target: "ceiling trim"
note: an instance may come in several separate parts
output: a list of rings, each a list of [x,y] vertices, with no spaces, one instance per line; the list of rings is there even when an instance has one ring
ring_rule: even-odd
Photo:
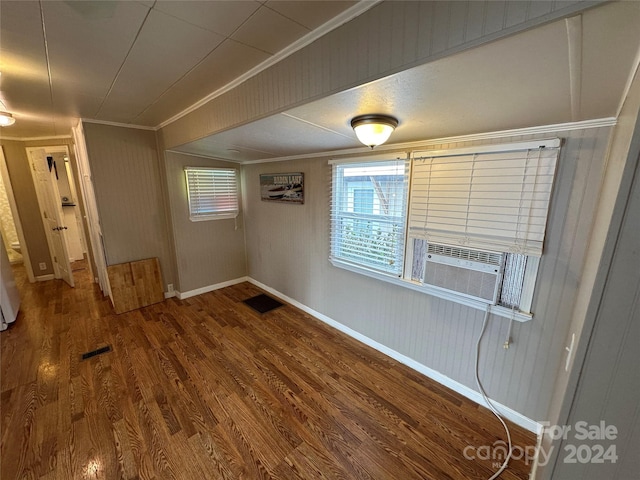
[[[212,92],[194,104],[156,126],[155,129],[158,130],[176,121],[201,107],[212,100],[235,88],[247,80],[274,65],[328,33],[362,14],[382,1],[383,0],[360,0],[358,3],[351,7],[286,47],[232,81],[219,89]]]
[[[141,125],[131,124],[101,120],[91,119],[85,118],[81,118],[82,122],[98,124],[120,127],[137,129],[153,131],[157,131],[158,127],[145,126]]]
[[[420,141],[385,145],[375,148],[376,153],[409,150],[443,144],[498,139],[513,136],[546,134],[566,131],[615,126],[617,122],[617,117],[606,117],[598,119],[549,125],[506,130],[439,138]],[[268,159],[252,160],[241,162],[243,165],[278,162],[301,159],[350,155],[367,153],[372,150],[365,147],[346,149],[333,151],[280,157]]]
[[[54,136],[32,137],[12,137],[2,135],[4,136],[0,136],[0,140],[21,141],[40,141],[53,140],[66,139],[70,139],[73,137],[70,135],[58,135]]]

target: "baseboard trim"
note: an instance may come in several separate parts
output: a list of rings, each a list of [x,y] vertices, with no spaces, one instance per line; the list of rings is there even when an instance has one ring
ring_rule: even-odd
[[[320,320],[355,339],[375,349],[445,386],[482,406],[486,405],[480,393],[420,363],[338,322],[323,314],[312,309],[292,298],[248,276],[246,280],[264,290]],[[514,410],[493,400],[492,404],[505,418],[527,430],[536,434],[541,433],[542,425]]]
[[[249,277],[244,276],[239,278],[215,284],[184,292],[174,291],[176,296],[180,299],[185,299],[194,296],[213,291],[219,289],[245,282],[250,280]]]
[[[55,279],[55,278],[54,274],[48,274],[46,275],[37,276],[36,275],[35,280],[39,282],[51,280]]]

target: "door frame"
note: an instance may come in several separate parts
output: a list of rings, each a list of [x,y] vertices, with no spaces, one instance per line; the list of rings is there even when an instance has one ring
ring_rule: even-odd
[[[91,250],[96,270],[94,279],[101,289],[104,295],[111,297],[111,291],[107,268],[107,264],[102,234],[99,214],[85,139],[82,121],[79,120],[77,126],[72,128],[72,132],[74,143],[74,149],[77,167],[79,176],[78,181],[84,204],[85,212],[85,221],[90,238],[86,238],[91,246]]]
[[[44,192],[39,191],[39,183],[34,176],[34,170],[32,162],[32,153],[44,149],[45,155],[56,154],[70,155],[68,145],[54,145],[51,146],[25,147],[28,160],[30,164],[30,171],[38,199],[38,204],[40,211],[41,218],[45,232],[49,251],[54,272],[54,278],[59,279],[62,277],[57,264],[54,260],[56,255],[54,249],[51,233],[44,221],[42,207],[42,201],[41,196]],[[71,280],[71,286],[74,286],[73,273],[71,269],[69,269],[69,273]],[[70,264],[68,256],[68,252],[65,247],[63,251],[68,258],[64,259],[65,263]],[[54,188],[54,186],[50,184],[49,188]],[[59,233],[64,236],[64,231]]]

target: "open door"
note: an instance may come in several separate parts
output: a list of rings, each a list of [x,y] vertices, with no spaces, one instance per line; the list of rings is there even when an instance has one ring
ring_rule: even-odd
[[[89,239],[97,272],[97,281],[104,295],[112,298],[107,269],[107,263],[104,248],[99,216],[91,174],[91,172],[82,124],[80,120],[76,127],[72,128],[76,161],[80,177],[80,188],[85,207],[87,224],[89,231]]]
[[[48,239],[56,278],[60,278],[73,287],[74,283],[69,258],[68,249],[64,232],[67,227],[64,224],[64,217],[56,180],[56,167],[53,163],[48,161],[45,149],[29,149],[30,159],[32,166],[32,173],[45,230]]]

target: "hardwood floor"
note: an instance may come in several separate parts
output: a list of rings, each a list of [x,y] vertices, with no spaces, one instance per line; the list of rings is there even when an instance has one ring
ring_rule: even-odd
[[[271,479],[483,479],[493,474],[495,460],[466,460],[465,446],[490,446],[504,437],[502,427],[487,410],[288,305],[260,316],[240,301],[263,292],[248,282],[184,300],[175,299],[117,316],[80,265],[74,265],[77,286],[74,290],[58,280],[30,285],[18,269],[23,311],[14,325],[1,334],[1,398],[2,436],[0,477],[4,479]],[[500,479],[527,479],[530,465],[513,460]],[[515,444],[522,448],[534,446],[534,435],[510,424]],[[83,361],[80,354],[110,344],[112,351]]]

